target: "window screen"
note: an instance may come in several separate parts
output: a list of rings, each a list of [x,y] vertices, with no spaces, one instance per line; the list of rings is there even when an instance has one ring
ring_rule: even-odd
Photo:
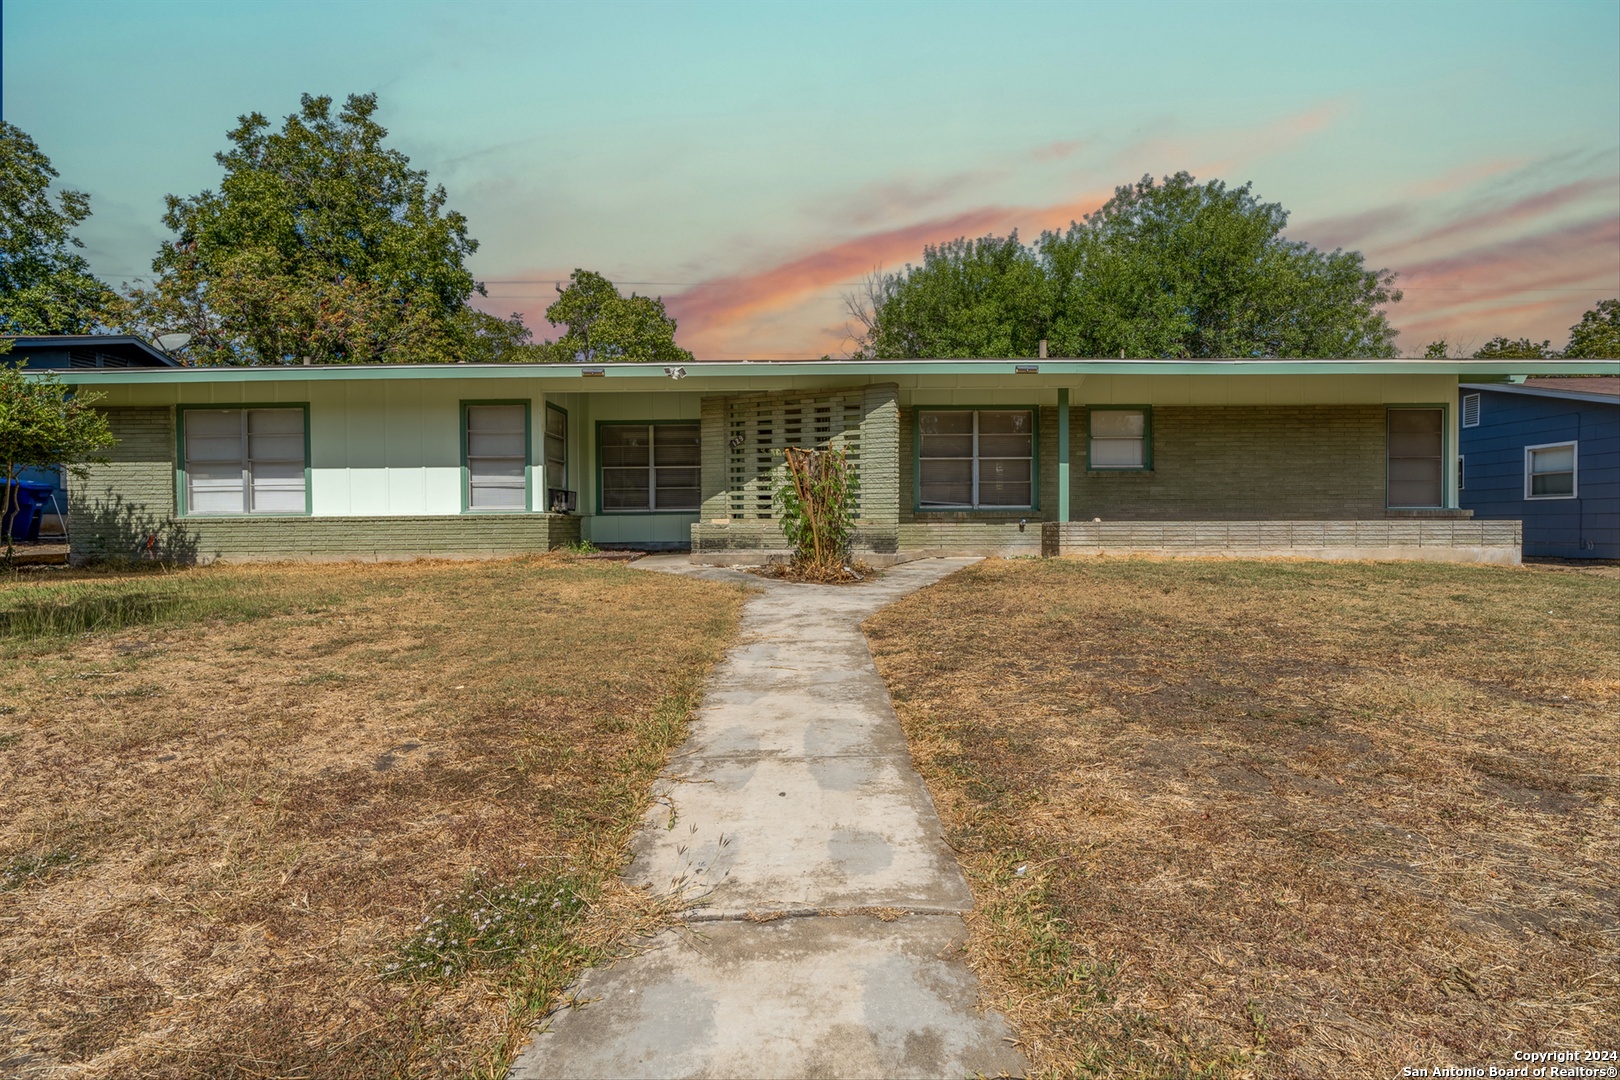
[[[1399,508],[1437,508],[1443,503],[1442,475],[1443,409],[1400,408],[1388,410],[1386,436],[1387,458],[1387,506]]]
[[[700,437],[698,424],[607,424],[600,429],[601,499],[603,511],[696,511],[700,503]]]
[[[467,507],[474,511],[522,511],[527,509],[527,439],[526,408],[523,404],[466,405]]]
[[[546,485],[548,489],[565,489],[567,485],[566,453],[567,443],[567,413],[549,404],[546,409],[545,450],[545,467]]]
[[[188,409],[183,413],[187,508],[192,514],[301,514],[307,512],[304,413],[302,406],[248,409]]]
[[[1576,443],[1565,443],[1530,447],[1526,448],[1526,498],[1567,498],[1576,496]]]
[[[1088,468],[1093,470],[1112,469],[1147,469],[1147,415],[1144,410],[1098,409],[1089,413],[1089,441]]]
[[[1030,410],[944,410],[918,412],[918,477],[921,508],[962,509],[1026,508],[1033,505],[1035,414]]]

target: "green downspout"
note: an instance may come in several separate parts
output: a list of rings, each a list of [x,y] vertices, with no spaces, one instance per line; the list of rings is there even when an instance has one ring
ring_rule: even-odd
[[[1057,453],[1058,475],[1058,522],[1063,523],[1070,522],[1070,415],[1069,392],[1068,388],[1059,388],[1058,393],[1058,446]]]

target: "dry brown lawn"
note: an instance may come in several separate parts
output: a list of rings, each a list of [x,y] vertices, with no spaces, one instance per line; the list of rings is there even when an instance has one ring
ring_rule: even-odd
[[[741,593],[727,586],[554,557],[492,562],[197,569],[169,574],[18,575],[0,583],[0,1075],[269,1077],[499,1075],[535,1017],[583,965],[603,957],[629,926],[657,917],[656,905],[616,884],[625,844],[706,672],[734,632]],[[122,627],[63,634],[81,624]]]
[[[1094,559],[985,562],[883,611],[866,625],[872,648],[977,897],[970,948],[992,1004],[1015,1019],[1039,1071],[1050,1076],[1398,1077],[1403,1067],[1511,1065],[1514,1051],[1620,1049],[1620,570]]]

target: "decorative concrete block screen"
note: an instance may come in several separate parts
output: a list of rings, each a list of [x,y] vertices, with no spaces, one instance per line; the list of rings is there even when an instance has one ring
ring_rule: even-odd
[[[803,396],[766,395],[727,399],[724,430],[727,434],[727,508],[733,521],[774,521],[773,493],[784,465],[782,451],[788,447],[843,449],[852,463],[860,466],[862,449],[863,391],[859,390],[822,392]]]

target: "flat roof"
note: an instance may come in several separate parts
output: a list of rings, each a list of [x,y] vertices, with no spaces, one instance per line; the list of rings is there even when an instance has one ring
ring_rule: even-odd
[[[1614,373],[1614,360],[1349,359],[1280,360],[1276,359],[1108,359],[924,359],[902,360],[698,361],[677,365],[638,363],[482,363],[240,366],[133,369],[78,369],[58,373],[67,382],[148,384],[153,383],[261,382],[392,379],[530,379],[557,380],[605,379],[666,380],[674,374],[709,379],[854,375],[865,377],[942,374],[969,375],[1348,375],[1428,374],[1453,376],[1472,382],[1487,382],[1519,377]]]

